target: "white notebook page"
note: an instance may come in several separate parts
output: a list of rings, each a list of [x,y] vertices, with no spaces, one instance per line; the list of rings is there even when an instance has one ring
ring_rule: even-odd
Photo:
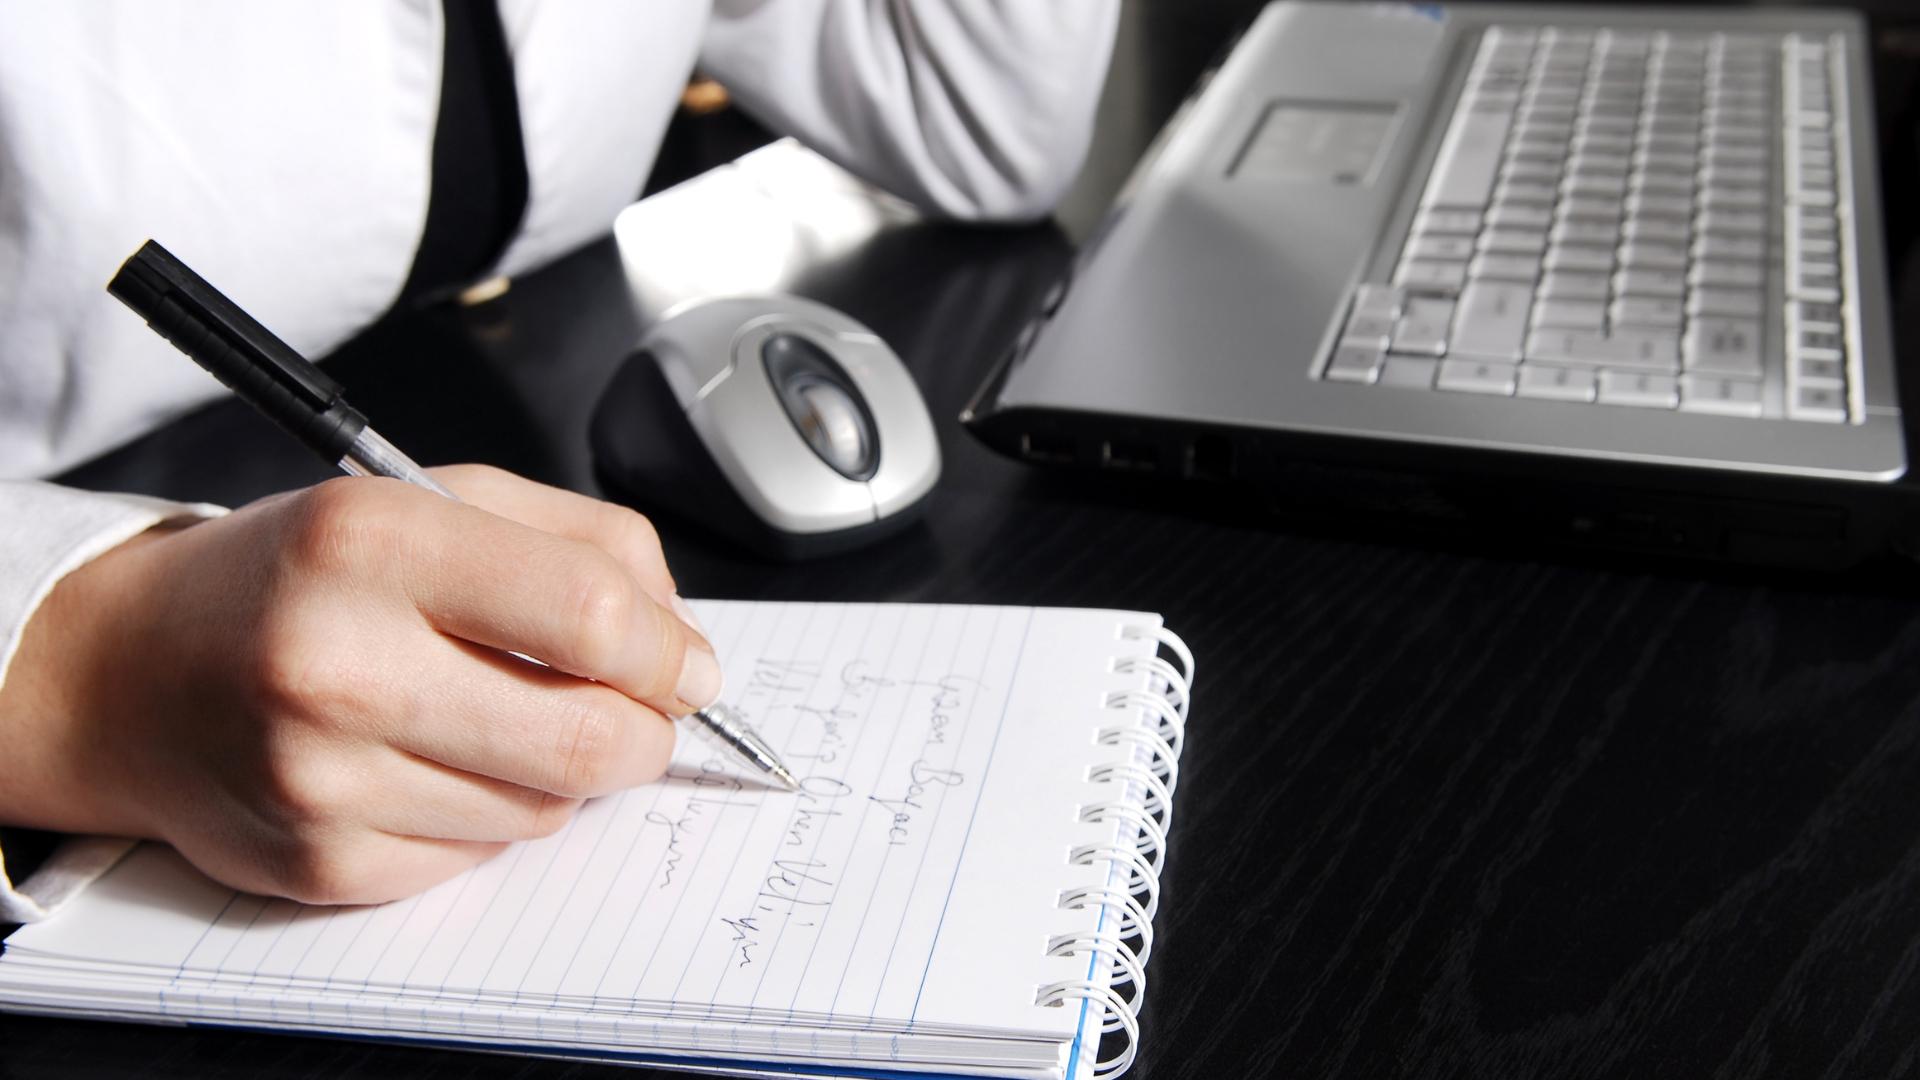
[[[695,604],[727,665],[728,699],[757,725],[804,783],[799,796],[770,790],[685,729],[665,781],[592,802],[556,837],[517,845],[488,863],[411,899],[369,908],[314,908],[215,887],[167,849],[144,847],[54,920],[25,928],[8,943],[23,956],[51,953],[147,969],[169,1014],[217,1013],[205,1003],[241,988],[255,1018],[324,1023],[339,1007],[405,1030],[410,1014],[457,1005],[469,1034],[507,1033],[502,1013],[535,1012],[535,1034],[559,1039],[586,1013],[778,1025],[796,1016],[823,1027],[931,1032],[991,1030],[1070,1038],[1079,1011],[1034,1007],[1035,986],[1085,976],[1087,960],[1042,956],[1048,936],[1091,927],[1098,913],[1057,910],[1061,890],[1105,881],[1108,868],[1067,866],[1068,847],[1113,840],[1113,827],[1078,822],[1078,807],[1112,794],[1085,779],[1088,768],[1128,753],[1093,743],[1106,693],[1141,683],[1110,671],[1114,657],[1151,653],[1152,643],[1122,639],[1119,628],[1158,620],[1119,612],[1014,608],[704,602]]]

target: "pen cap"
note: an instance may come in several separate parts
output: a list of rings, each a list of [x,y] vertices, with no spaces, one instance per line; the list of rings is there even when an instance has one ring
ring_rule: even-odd
[[[250,404],[332,462],[342,459],[366,425],[365,417],[345,403],[341,387],[160,245],[149,239],[120,269],[107,286],[109,292],[139,314],[155,330]]]

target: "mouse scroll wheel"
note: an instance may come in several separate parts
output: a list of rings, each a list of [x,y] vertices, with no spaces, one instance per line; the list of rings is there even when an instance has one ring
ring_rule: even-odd
[[[776,334],[763,345],[762,353],[775,391],[798,433],[824,462],[849,479],[865,481],[877,471],[878,446],[873,421],[847,376],[830,356],[809,340],[793,334]]]
[[[872,456],[861,415],[848,394],[839,387],[827,382],[807,382],[794,389],[805,410],[795,419],[803,435],[815,451],[839,472],[850,477],[868,472]]]

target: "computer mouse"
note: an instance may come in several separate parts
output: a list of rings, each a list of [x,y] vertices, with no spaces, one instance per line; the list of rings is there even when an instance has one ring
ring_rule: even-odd
[[[897,355],[877,335],[844,313],[790,294],[704,299],[677,305],[649,330],[608,386],[595,410],[590,435],[597,470],[613,496],[647,511],[670,513],[771,557],[800,559],[846,551],[893,533],[913,521],[940,474],[941,456],[934,426],[917,386]]]

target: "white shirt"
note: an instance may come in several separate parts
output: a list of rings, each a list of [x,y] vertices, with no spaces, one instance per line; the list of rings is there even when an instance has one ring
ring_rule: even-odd
[[[165,517],[218,510],[72,492],[33,482],[138,436],[224,391],[104,292],[104,283],[146,237],[158,239],[305,355],[323,355],[391,307],[406,277],[424,227],[443,44],[437,1],[225,0],[0,0],[0,682],[30,614],[64,573]],[[498,0],[513,62],[529,178],[527,213],[495,272],[525,272],[605,233],[645,179],[681,89],[696,64],[766,124],[937,214],[970,219],[1025,219],[1043,215],[1070,182],[1085,152],[1120,0]],[[44,915],[33,881],[13,891],[0,864],[0,921]],[[70,891],[90,874],[56,857],[42,876]]]

